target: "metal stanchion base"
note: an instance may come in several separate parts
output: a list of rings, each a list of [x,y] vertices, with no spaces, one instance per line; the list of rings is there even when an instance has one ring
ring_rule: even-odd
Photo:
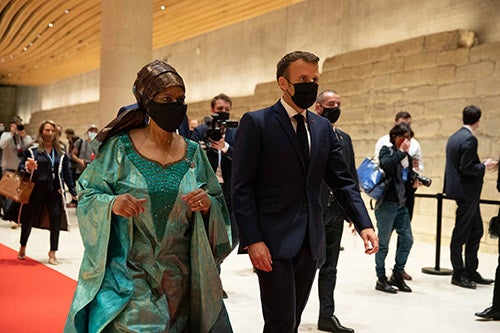
[[[436,275],[452,275],[453,269],[441,268],[436,269],[435,267],[424,267],[423,269],[422,267],[422,272],[427,274]]]

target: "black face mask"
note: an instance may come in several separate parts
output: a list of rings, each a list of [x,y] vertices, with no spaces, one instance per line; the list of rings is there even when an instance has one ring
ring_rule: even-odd
[[[182,122],[186,114],[187,110],[187,105],[181,102],[159,103],[151,101],[148,108],[148,113],[149,115],[159,127],[168,132],[175,132],[179,126]]]
[[[301,109],[306,109],[312,105],[316,100],[318,89],[318,84],[313,82],[306,82],[302,83],[297,83],[293,84],[295,92],[293,96],[291,96],[292,101]],[[287,81],[291,82],[287,78]]]
[[[334,107],[332,108],[323,108],[323,111],[322,116],[326,118],[332,123],[336,123],[339,118],[341,113],[341,109],[338,107]]]

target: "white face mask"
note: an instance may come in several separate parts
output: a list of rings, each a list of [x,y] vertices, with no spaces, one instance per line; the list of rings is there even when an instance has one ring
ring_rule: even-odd
[[[90,139],[91,140],[95,139],[95,138],[97,135],[98,134],[94,132],[90,132],[89,130],[88,135],[88,136]]]

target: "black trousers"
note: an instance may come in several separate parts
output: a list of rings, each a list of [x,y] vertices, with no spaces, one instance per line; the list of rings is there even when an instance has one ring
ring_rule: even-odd
[[[319,305],[319,317],[330,317],[335,313],[334,290],[336,285],[337,275],[337,267],[340,249],[341,240],[344,227],[344,221],[343,214],[337,214],[328,218],[328,220],[324,222],[326,246],[325,261],[319,270],[318,283]]]
[[[450,245],[450,257],[453,270],[453,276],[457,278],[463,275],[468,277],[475,273],[478,267],[478,257],[477,255],[481,238],[483,234],[483,226],[479,204],[479,199],[475,200],[457,200],[457,205],[455,226],[453,230]],[[465,249],[464,253],[465,263],[462,254],[462,249],[465,244]]]
[[[37,183],[34,188],[30,197],[30,203],[22,206],[21,221],[22,225],[20,242],[21,246],[26,246],[33,225],[39,225],[39,219],[41,218],[44,205],[46,208],[49,216],[50,226],[50,251],[57,251],[63,211],[61,194],[57,191],[48,191],[46,183]]]
[[[497,311],[500,311],[500,240],[499,238],[498,245],[498,264],[496,269],[495,280],[493,295],[492,307]]]
[[[263,332],[268,333],[287,333],[298,332],[301,316],[307,302],[314,279],[317,262],[312,257],[308,246],[304,246],[296,256],[290,259],[273,259],[272,272],[257,271],[259,282],[262,310],[265,323]]]

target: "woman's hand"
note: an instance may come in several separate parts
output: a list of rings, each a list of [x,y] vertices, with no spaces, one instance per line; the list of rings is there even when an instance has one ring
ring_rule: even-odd
[[[190,209],[192,211],[201,211],[204,215],[208,213],[211,207],[211,201],[207,194],[205,190],[201,189],[197,189],[183,196],[182,199],[185,203]]]
[[[117,196],[113,204],[112,208],[112,212],[116,215],[125,217],[129,217],[136,216],[144,212],[144,203],[148,200],[144,198],[140,199],[136,198],[129,194],[122,194]]]
[[[25,168],[31,173],[35,170],[37,170],[38,166],[37,161],[32,158],[27,158],[27,160],[25,164]]]

